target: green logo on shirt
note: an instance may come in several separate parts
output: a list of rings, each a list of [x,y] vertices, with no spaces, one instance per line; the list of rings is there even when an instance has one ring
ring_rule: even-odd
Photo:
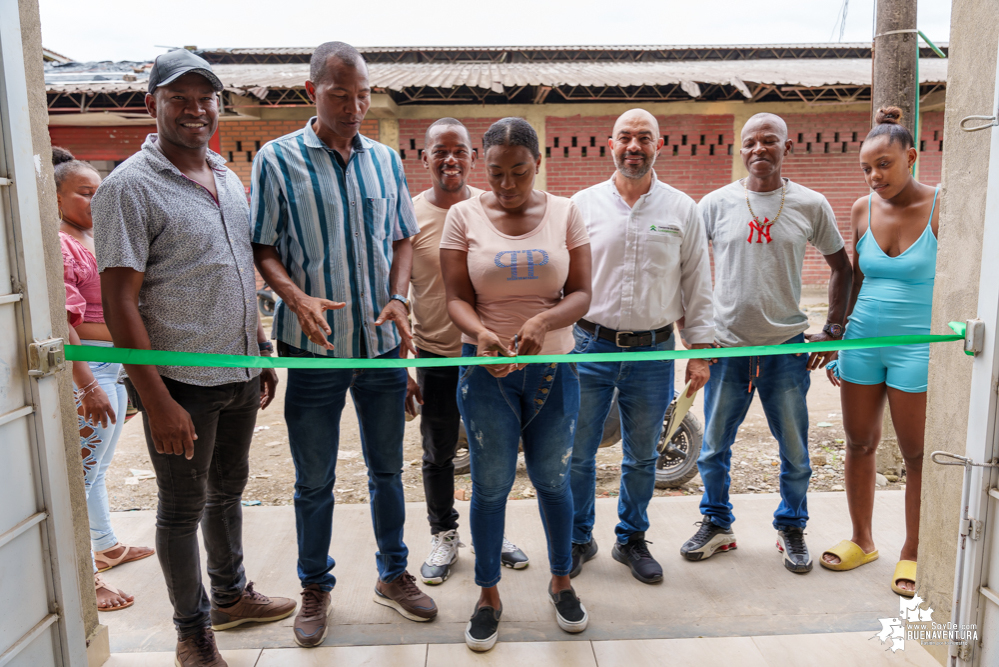
[[[664,234],[672,236],[680,236],[680,231],[678,227],[670,225],[650,225],[650,232],[658,234]]]

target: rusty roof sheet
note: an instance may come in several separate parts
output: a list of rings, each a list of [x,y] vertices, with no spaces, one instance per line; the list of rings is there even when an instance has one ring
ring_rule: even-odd
[[[673,62],[560,62],[502,63],[480,62],[432,63],[373,63],[369,65],[369,76],[372,87],[395,91],[421,87],[446,88],[466,86],[497,91],[524,86],[584,86],[588,87],[662,85],[678,84],[693,97],[699,96],[699,84],[733,85],[748,97],[746,82],[773,85],[810,87],[871,85],[871,61],[866,59],[801,59],[797,60],[760,60]],[[253,90],[258,96],[263,89],[281,89],[302,87],[310,72],[308,64],[253,64],[249,65],[216,65],[212,68],[230,91],[245,93]],[[46,81],[49,92],[119,93],[145,90],[147,74],[143,73],[134,81],[56,81],[53,77]],[[946,83],[947,60],[938,58],[920,58],[920,83]]]

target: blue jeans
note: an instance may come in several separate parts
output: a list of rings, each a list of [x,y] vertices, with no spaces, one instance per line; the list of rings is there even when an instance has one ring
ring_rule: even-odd
[[[806,495],[811,474],[808,451],[808,418],[806,395],[810,385],[806,353],[799,356],[789,354],[757,357],[721,358],[711,367],[711,376],[704,393],[705,431],[698,466],[705,490],[700,505],[701,513],[717,525],[727,529],[735,520],[729,500],[731,448],[752,401],[754,393],[758,391],[771,433],[779,443],[781,503],[774,515],[773,527],[805,527],[808,519]],[[804,335],[798,335],[784,344],[804,343]]]
[[[325,591],[332,590],[337,580],[331,573],[336,561],[329,556],[334,505],[333,488],[335,483],[341,418],[347,392],[351,392],[359,424],[363,457],[367,467],[371,514],[377,546],[376,563],[380,580],[390,583],[406,570],[408,551],[403,541],[405,502],[402,480],[404,417],[407,376],[405,368],[392,369],[289,369],[285,403],[285,417],[296,475],[294,498],[298,547],[298,573],[302,586],[317,584]],[[313,353],[279,342],[280,355],[295,357],[319,357]],[[399,358],[398,347],[378,358]]]
[[[623,454],[618,510],[619,522],[615,529],[617,540],[622,544],[627,542],[633,533],[646,531],[649,526],[647,508],[654,492],[658,442],[662,432],[665,413],[674,396],[674,361],[643,361],[645,362],[579,363],[581,400],[579,421],[573,450],[571,483],[574,508],[573,543],[587,543],[592,539],[596,476],[595,460],[616,387],[619,392],[618,402],[620,414]],[[587,332],[577,326],[573,329],[576,342],[574,353],[595,353],[673,350],[675,344],[673,336],[651,346],[622,349],[610,342]]]
[[[82,415],[78,417],[79,430],[89,432],[80,436],[81,452],[86,452],[83,458],[85,489],[92,547],[94,551],[101,551],[112,548],[118,541],[111,526],[110,513],[106,483],[106,474],[112,460],[118,440],[123,429],[127,402],[126,388],[117,382],[121,364],[100,362],[88,362],[89,367],[100,387],[107,396],[115,415],[115,423],[108,422],[107,427],[85,421]],[[102,347],[113,347],[112,343],[104,341],[87,340],[81,341],[84,345]],[[81,402],[77,398],[75,406],[79,409]]]
[[[565,576],[571,571],[571,529],[572,501],[569,480],[569,462],[572,449],[572,437],[579,410],[579,380],[574,364],[530,364],[525,368],[498,379],[481,366],[461,366],[457,396],[458,406],[467,429],[473,489],[470,512],[470,527],[476,551],[475,582],[480,587],[494,587],[501,578],[501,557],[507,499],[515,479],[519,444],[522,438],[527,471],[537,493],[541,516],[546,533],[551,574]],[[465,343],[462,356],[475,356],[477,347]]]

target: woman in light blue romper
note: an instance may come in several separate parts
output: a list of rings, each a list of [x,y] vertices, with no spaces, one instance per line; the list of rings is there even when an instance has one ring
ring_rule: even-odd
[[[917,182],[910,173],[917,156],[912,136],[898,121],[902,113],[895,107],[879,110],[877,124],[864,141],[860,155],[861,168],[873,193],[854,203],[851,220],[855,240],[854,281],[849,318],[844,340],[872,337],[929,334],[937,248],[937,197],[939,189]],[[832,570],[848,570],[874,560],[878,555],[871,531],[876,475],[875,453],[880,439],[884,406],[887,400],[906,467],[905,527],[907,536],[892,581],[892,591],[909,598],[914,594],[929,352],[928,344],[844,351],[827,367],[831,383],[840,387],[846,441],[845,482],[854,536],[825,551],[820,564]]]

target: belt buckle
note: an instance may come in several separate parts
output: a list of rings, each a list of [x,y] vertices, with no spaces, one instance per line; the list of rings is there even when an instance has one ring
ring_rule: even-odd
[[[632,345],[626,345],[621,342],[621,337],[625,335],[629,336],[634,335],[634,331],[617,331],[615,335],[615,344],[619,347],[625,348],[626,347],[632,347]]]

